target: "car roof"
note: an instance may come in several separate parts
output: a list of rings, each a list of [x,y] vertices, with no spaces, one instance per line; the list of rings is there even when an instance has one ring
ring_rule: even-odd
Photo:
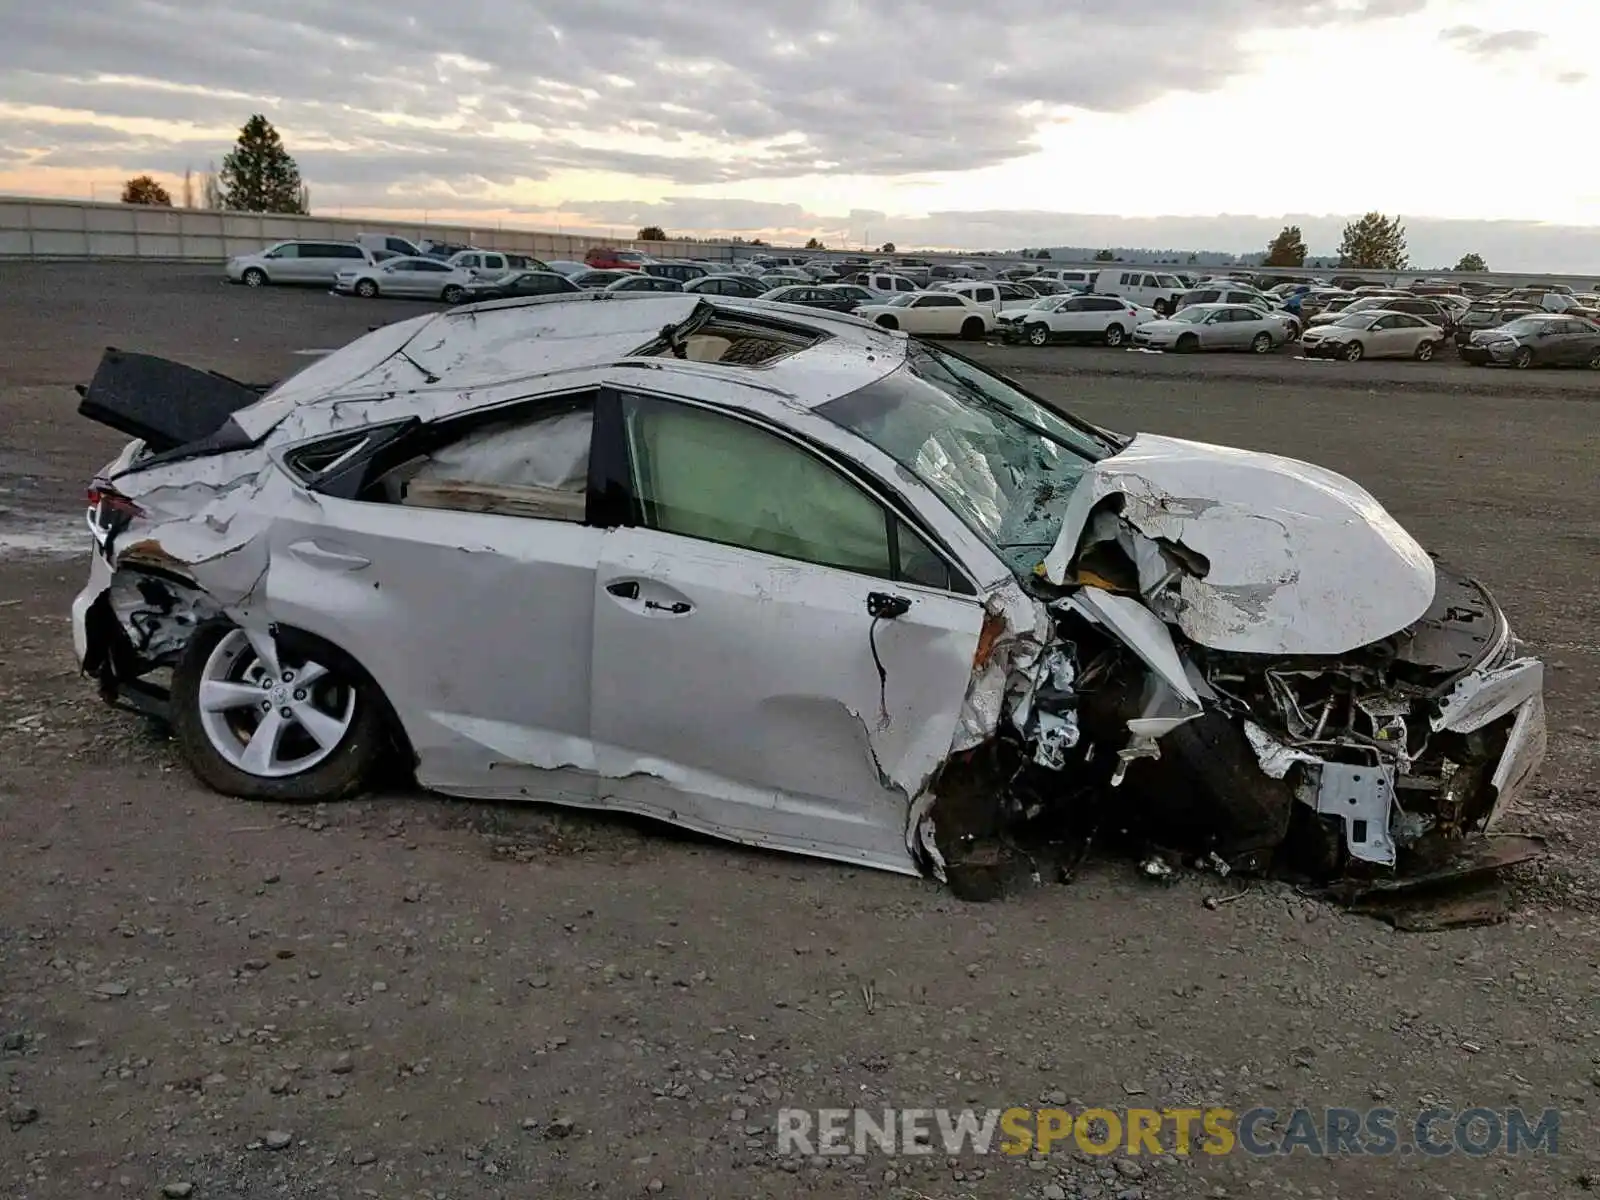
[[[695,379],[721,379],[725,397],[758,392],[770,399],[775,392],[787,405],[809,409],[856,390],[895,369],[905,360],[907,338],[849,315],[795,308],[765,301],[683,292],[626,292],[535,297],[470,304],[380,327],[283,381],[260,401],[235,413],[232,421],[252,440],[272,434],[274,443],[309,438],[365,424],[416,417],[431,420],[553,391],[611,383],[619,387],[673,390],[672,377],[683,376],[684,390],[693,395]],[[670,354],[639,353],[691,319],[744,321],[767,327],[773,338],[817,340],[758,367],[680,360]]]

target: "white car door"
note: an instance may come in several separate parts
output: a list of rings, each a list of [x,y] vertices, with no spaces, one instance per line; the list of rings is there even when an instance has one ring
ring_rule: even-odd
[[[1060,305],[1051,316],[1050,323],[1055,331],[1065,334],[1082,335],[1089,333],[1096,327],[1096,314],[1091,309],[1092,302],[1089,297],[1076,296]]]
[[[406,464],[348,499],[335,488],[281,516],[274,526],[265,587],[275,620],[321,636],[349,653],[370,672],[398,714],[418,758],[417,776],[424,785],[455,794],[587,803],[594,795],[589,684],[595,577],[605,531],[584,523],[594,392],[545,399],[490,425],[466,430]]]
[[[1409,354],[1411,337],[1403,325],[1408,319],[1397,314],[1388,314],[1378,319],[1367,333],[1366,357],[1401,357]]]
[[[966,303],[958,296],[951,294],[929,294],[915,298],[908,311],[909,323],[905,326],[910,332],[930,336],[952,336],[959,333],[961,325],[971,311]]]
[[[621,397],[636,523],[606,533],[595,591],[593,733],[603,799],[749,844],[800,848],[828,857],[910,871],[905,841],[909,800],[948,753],[984,619],[981,604],[922,539],[855,481],[803,444],[750,419],[684,402],[629,395]]]

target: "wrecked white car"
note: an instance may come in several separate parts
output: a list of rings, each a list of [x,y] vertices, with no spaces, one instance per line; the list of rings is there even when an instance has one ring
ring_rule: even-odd
[[[1357,484],[1295,460],[1143,434],[1125,438],[1052,411],[1014,384],[963,357],[847,317],[706,295],[493,302],[382,327],[268,390],[121,351],[108,351],[80,410],[137,438],[92,484],[89,522],[96,546],[88,584],[73,606],[75,650],[106,696],[165,716],[196,776],[219,791],[251,799],[321,801],[353,794],[398,760],[426,787],[461,796],[534,800],[643,814],[739,842],[942,878],[1037,829],[1123,828],[1236,869],[1264,869],[1291,852],[1313,872],[1393,868],[1412,847],[1489,828],[1544,755],[1542,665],[1523,654],[1486,590],[1439,565]]]

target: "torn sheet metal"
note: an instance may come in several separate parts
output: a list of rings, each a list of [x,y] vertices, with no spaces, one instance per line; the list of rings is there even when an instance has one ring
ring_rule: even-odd
[[[1137,654],[1154,673],[1169,686],[1182,701],[1197,713],[1201,707],[1201,700],[1166,627],[1146,608],[1133,599],[1094,588],[1085,588],[1065,601],[1066,606],[1078,612],[1095,624],[1108,628]]]
[[[1043,572],[1053,584],[1065,584],[1094,509],[1109,498],[1120,497],[1122,519],[1145,537],[1173,542],[1207,561],[1204,576],[1186,571],[1176,583],[1175,621],[1188,638],[1212,649],[1273,654],[1341,654],[1406,628],[1428,610],[1436,582],[1431,558],[1367,491],[1336,473],[1288,458],[1140,433],[1123,451],[1094,465],[1078,484]]]
[[[1496,827],[1511,803],[1529,784],[1545,756],[1547,749],[1546,713],[1543,695],[1539,693],[1528,699],[1518,711],[1500,760],[1489,782],[1496,790],[1495,803],[1485,823],[1485,828],[1491,830]]]
[[[1543,692],[1543,664],[1534,658],[1519,658],[1492,669],[1479,668],[1468,673],[1438,703],[1439,712],[1430,722],[1434,731],[1447,730],[1469,734],[1485,727]]]
[[[977,747],[993,737],[1005,711],[1008,698],[1033,693],[1045,646],[1053,640],[1054,634],[1050,613],[1044,604],[1028,596],[1015,580],[1008,580],[989,595],[973,673],[964,698],[951,753],[959,753]]]
[[[1320,765],[1322,760],[1307,752],[1288,746],[1255,722],[1244,720],[1243,725],[1246,736],[1264,773],[1272,779],[1284,779],[1295,764]]]

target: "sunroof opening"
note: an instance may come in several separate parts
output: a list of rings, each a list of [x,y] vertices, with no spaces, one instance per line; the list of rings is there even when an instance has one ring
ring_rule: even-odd
[[[827,340],[827,333],[778,321],[765,321],[749,315],[717,312],[706,319],[676,330],[664,330],[662,336],[637,352],[636,357],[675,357],[687,361],[751,367],[762,367]]]

